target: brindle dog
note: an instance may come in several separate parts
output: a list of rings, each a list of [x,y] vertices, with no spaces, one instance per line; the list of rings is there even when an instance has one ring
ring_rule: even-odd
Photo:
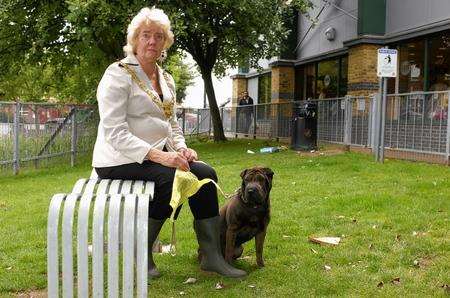
[[[242,255],[243,249],[242,244],[255,237],[256,251],[256,259],[258,267],[263,267],[264,263],[262,255],[265,237],[270,218],[270,201],[269,196],[272,185],[272,181],[274,173],[270,168],[254,167],[241,172],[242,185],[235,195],[220,209],[221,229],[221,248],[226,261],[230,263],[232,260],[236,259]]]

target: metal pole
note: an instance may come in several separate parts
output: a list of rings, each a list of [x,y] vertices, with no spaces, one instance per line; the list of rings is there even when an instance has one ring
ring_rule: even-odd
[[[200,109],[197,109],[197,136],[199,133],[200,118]]]
[[[446,144],[446,159],[447,165],[450,165],[450,92],[448,92],[447,95],[447,132],[446,137],[447,135]]]
[[[182,110],[182,126],[183,134],[187,133],[186,132],[185,128],[186,124],[186,110],[184,107]]]
[[[13,167],[13,171],[14,175],[17,175],[19,171],[20,164],[19,143],[19,130],[20,112],[21,106],[20,102],[16,102],[15,108],[14,119],[14,125],[13,129],[14,139],[14,148]]]
[[[209,117],[209,127],[208,136],[212,135],[211,134],[212,122],[211,111],[212,110],[208,109]]]
[[[253,138],[256,139],[256,123],[257,123],[256,119],[257,113],[256,115],[257,110],[257,106],[255,105],[253,105]]]
[[[77,134],[76,115],[76,107],[72,107],[73,111],[72,115],[71,116],[71,141],[71,166],[74,167],[76,159],[77,139]]]
[[[238,106],[236,106],[234,107],[235,111],[235,138],[237,138],[238,128],[238,111],[239,113],[238,108]]]
[[[350,146],[351,142],[352,121],[352,105],[351,100],[349,96],[346,96],[344,100],[345,101],[344,120],[344,143],[346,146]]]
[[[386,113],[387,83],[387,77],[383,77],[383,87],[382,106],[380,118],[381,119],[380,124],[380,160],[379,160],[382,164],[384,161],[384,143],[385,127]]]

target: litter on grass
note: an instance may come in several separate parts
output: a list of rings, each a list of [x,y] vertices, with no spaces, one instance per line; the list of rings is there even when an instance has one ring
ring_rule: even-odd
[[[337,245],[340,243],[341,239],[340,237],[311,237],[311,236],[308,238],[310,242],[317,243],[323,245]]]

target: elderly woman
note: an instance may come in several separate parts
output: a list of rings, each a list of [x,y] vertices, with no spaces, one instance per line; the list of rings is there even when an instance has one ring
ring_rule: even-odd
[[[197,153],[186,146],[184,137],[177,122],[174,109],[175,95],[175,87],[173,78],[157,65],[157,61],[173,43],[173,35],[168,17],[162,10],[143,8],[132,20],[127,29],[127,44],[124,48],[126,58],[109,66],[105,72],[98,86],[97,95],[100,118],[98,133],[93,155],[93,165],[101,179],[125,179],[155,181],[155,195],[149,211],[149,233],[148,238],[149,260],[149,278],[156,277],[160,275],[154,263],[151,251],[153,243],[166,219],[170,216],[172,209],[169,205],[176,168],[186,171],[190,171],[200,179],[209,178],[217,181],[217,176],[213,168],[202,162],[197,161]],[[219,226],[217,190],[212,183],[208,183],[189,199],[189,205],[194,218],[194,229],[196,233],[202,257],[200,265],[202,270],[215,272],[228,277],[241,277],[245,275],[244,271],[234,268],[223,259],[219,245]]]

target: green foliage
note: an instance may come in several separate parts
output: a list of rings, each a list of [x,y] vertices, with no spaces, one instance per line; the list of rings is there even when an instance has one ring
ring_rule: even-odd
[[[173,52],[168,54],[170,55],[163,64],[164,69],[168,70],[174,79],[176,86],[176,99],[177,103],[182,103],[186,95],[186,88],[193,84],[193,80],[195,76],[192,70],[192,66],[187,64],[183,62],[185,55],[178,52]]]
[[[447,167],[414,162],[387,160],[384,164],[374,163],[372,156],[353,153],[315,155],[286,151],[273,154],[246,154],[247,149],[257,152],[266,143],[258,140],[242,140],[217,144],[197,142],[193,147],[199,152],[199,156],[215,168],[222,188],[229,195],[240,185],[239,173],[245,168],[257,165],[271,166],[275,173],[271,198],[271,218],[264,248],[266,268],[256,268],[254,240],[244,244],[244,258],[234,264],[250,273],[243,281],[202,274],[198,267],[197,244],[192,226],[192,216],[187,205],[183,207],[177,222],[177,254],[174,258],[170,254],[156,255],[155,260],[163,276],[148,285],[152,297],[177,297],[182,290],[188,297],[294,297],[339,296],[350,297],[447,296],[442,284],[448,284],[448,273],[450,269],[449,214],[448,194],[450,189],[450,173]],[[0,178],[0,291],[0,297],[32,289],[46,289],[46,222],[49,200],[53,194],[69,192],[78,178],[89,177],[91,169],[89,159],[74,168],[62,166],[46,170],[24,172],[16,177],[9,176]],[[309,235],[342,237],[342,242],[336,247],[322,246],[308,242]],[[164,244],[170,243],[171,226],[166,223],[160,236]],[[197,278],[196,284],[182,284],[189,277]],[[219,282],[226,284],[222,290],[215,290],[214,285]],[[400,284],[390,283],[396,277],[400,278]],[[325,265],[331,266],[331,270],[324,270]],[[384,286],[376,287],[382,281]]]

